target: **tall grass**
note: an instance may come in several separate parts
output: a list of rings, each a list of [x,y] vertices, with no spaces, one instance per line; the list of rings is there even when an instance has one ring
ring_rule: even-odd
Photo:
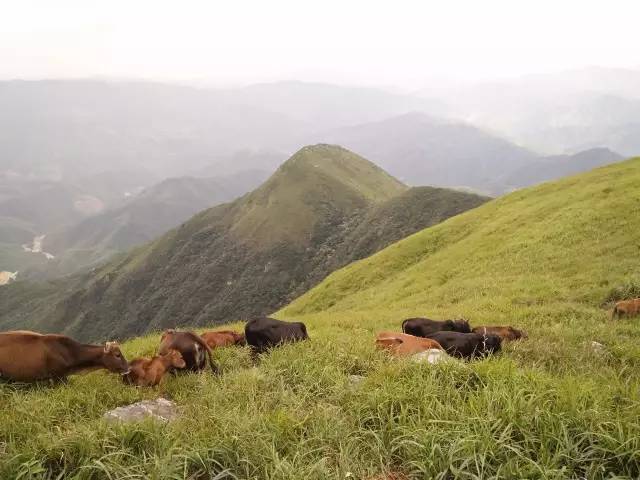
[[[20,387],[0,386],[0,440],[7,445],[0,455],[0,478],[177,478],[297,479],[364,478],[386,472],[401,472],[412,478],[638,478],[640,474],[640,385],[637,366],[631,367],[614,351],[601,358],[575,338],[555,358],[545,359],[544,337],[513,344],[499,357],[468,364],[427,365],[392,359],[374,350],[371,332],[354,327],[346,318],[344,326],[330,326],[320,319],[308,319],[312,341],[284,347],[262,356],[255,366],[245,348],[227,348],[215,352],[224,372],[218,377],[207,372],[170,378],[158,389],[137,389],[121,384],[117,376],[102,372],[73,377],[67,385]],[[180,419],[164,424],[151,421],[128,425],[106,423],[101,416],[108,409],[161,395],[174,400],[180,407]],[[124,350],[128,356],[150,353],[157,346],[158,335],[126,343]],[[349,375],[362,375],[366,379],[356,386],[349,381]],[[379,323],[372,319],[372,331]]]

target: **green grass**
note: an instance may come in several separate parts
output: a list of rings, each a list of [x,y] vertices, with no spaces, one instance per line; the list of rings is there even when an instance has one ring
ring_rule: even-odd
[[[369,330],[311,324],[312,341],[283,348],[265,356],[255,368],[246,349],[226,349],[215,354],[224,371],[218,378],[208,373],[171,378],[159,390],[130,388],[119,383],[118,376],[100,372],[72,378],[68,385],[24,389],[0,386],[0,406],[3,413],[0,438],[6,445],[0,457],[0,478],[134,478],[216,478],[259,478],[263,479],[344,478],[349,471],[358,479],[384,471],[401,471],[415,478],[604,478],[611,473],[621,478],[636,478],[640,473],[640,409],[637,383],[621,370],[615,358],[604,357],[602,366],[585,365],[579,374],[551,374],[543,368],[519,366],[515,359],[528,350],[524,343],[513,345],[501,357],[478,363],[431,366],[395,361],[374,350]],[[167,426],[151,422],[122,426],[105,423],[100,417],[107,409],[163,394],[181,405],[181,418]],[[128,356],[152,353],[158,342],[158,335],[129,342],[124,349]],[[347,377],[354,374],[367,376],[363,384],[352,388]],[[576,361],[568,353],[557,362]],[[618,372],[611,378],[600,378],[606,372]]]
[[[342,270],[277,314],[280,318],[305,320],[312,341],[276,349],[254,366],[245,348],[225,349],[215,353],[224,373],[216,377],[208,373],[171,378],[160,390],[141,390],[121,385],[116,376],[101,372],[72,378],[68,385],[23,389],[0,385],[0,478],[190,478],[287,479],[366,478],[380,473],[401,472],[413,479],[491,479],[640,478],[640,319],[607,320],[608,302],[635,293],[640,245],[640,214],[640,177],[640,158],[564,180],[517,192],[434,226]],[[529,340],[508,344],[501,355],[482,361],[431,366],[392,359],[373,349],[374,332],[398,327],[402,318],[419,313],[445,317],[464,314],[472,323],[510,324],[528,330]],[[162,394],[173,398],[183,410],[179,419],[165,426],[150,422],[126,426],[109,425],[100,418],[107,409]],[[124,345],[126,355],[152,354],[158,343],[158,334],[132,341]],[[365,382],[354,388],[348,375],[365,375]],[[606,345],[601,353],[591,348],[592,340]]]

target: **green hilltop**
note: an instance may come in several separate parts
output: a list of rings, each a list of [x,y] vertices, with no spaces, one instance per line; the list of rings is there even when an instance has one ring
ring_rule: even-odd
[[[102,339],[113,336],[124,338],[167,327],[210,325],[273,312],[323,279],[330,272],[354,260],[363,258],[411,233],[486,202],[486,197],[445,189],[409,188],[367,160],[338,146],[316,145],[303,148],[289,159],[260,187],[236,200],[204,211],[155,241],[120,256],[92,272],[43,285],[34,285],[18,282],[0,290],[0,328],[30,328],[42,331],[64,332],[86,340]]]

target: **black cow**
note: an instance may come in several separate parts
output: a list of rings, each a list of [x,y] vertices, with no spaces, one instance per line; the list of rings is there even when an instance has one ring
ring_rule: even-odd
[[[427,337],[436,340],[443,347],[448,354],[455,357],[469,359],[486,355],[492,353],[498,353],[501,349],[502,339],[497,335],[491,334],[485,335],[477,333],[465,333],[448,331],[430,333]]]
[[[463,333],[470,333],[471,329],[468,321],[463,319],[438,321],[425,318],[410,318],[403,321],[402,325],[402,329],[404,333],[420,337],[426,337],[433,333],[443,331],[451,331]]]
[[[270,348],[286,342],[294,342],[309,339],[306,328],[302,322],[286,322],[267,317],[263,317],[251,320],[245,325],[245,333],[246,343],[251,346],[253,352],[258,353],[262,353]]]

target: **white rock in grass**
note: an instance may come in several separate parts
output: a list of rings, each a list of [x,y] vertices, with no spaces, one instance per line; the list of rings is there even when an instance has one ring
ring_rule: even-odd
[[[599,354],[606,353],[606,346],[596,341],[592,341],[590,345],[593,351]]]
[[[437,349],[429,349],[422,352],[412,355],[411,359],[416,362],[421,363],[427,362],[431,364],[436,364],[445,361],[453,361],[454,359],[448,355],[445,351]]]
[[[177,406],[174,402],[163,398],[158,398],[154,400],[146,400],[132,404],[127,406],[119,407],[104,414],[104,419],[110,421],[132,422],[141,421],[145,419],[150,418],[165,422],[172,420],[178,415]]]
[[[356,387],[360,385],[365,379],[366,377],[359,375],[349,375],[348,380],[351,387]]]

